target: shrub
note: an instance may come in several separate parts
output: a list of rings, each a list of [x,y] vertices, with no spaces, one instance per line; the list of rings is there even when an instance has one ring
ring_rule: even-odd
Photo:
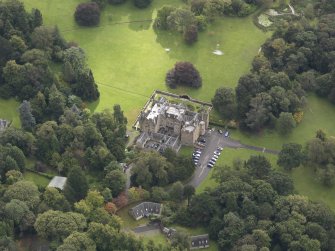
[[[207,29],[207,20],[205,16],[201,15],[200,16],[196,16],[197,26],[199,31],[203,31]]]
[[[194,14],[198,16],[203,14],[204,12],[205,6],[207,2],[206,0],[192,0],[190,4],[191,4],[191,10]]]
[[[162,8],[157,11],[157,15],[153,25],[154,29],[167,30],[169,29],[168,25],[167,20],[171,13],[176,10],[176,8],[171,6],[163,6]]]
[[[187,27],[184,32],[183,35],[184,40],[186,43],[191,45],[192,44],[197,41],[198,37],[198,30],[197,26],[193,25],[192,25],[188,27]]]
[[[177,85],[182,85],[197,88],[201,87],[202,83],[202,80],[200,75],[198,71],[193,65],[192,63],[188,62],[177,62],[174,68],[169,71],[166,76],[166,84],[171,88],[176,88]]]
[[[278,120],[278,125],[277,123],[278,130],[280,134],[285,135],[289,134],[293,129],[294,128],[296,127],[296,123],[291,113],[286,112],[282,112],[279,117]]]
[[[303,111],[299,111],[295,113],[294,112],[293,117],[296,123],[297,124],[301,123],[302,119],[303,119],[304,113]]]
[[[94,26],[99,24],[100,20],[100,9],[97,3],[93,2],[89,2],[91,3],[82,3],[77,6],[75,13],[75,19],[78,24],[84,26]]]
[[[151,4],[152,0],[133,0],[135,6],[139,8],[145,8]]]

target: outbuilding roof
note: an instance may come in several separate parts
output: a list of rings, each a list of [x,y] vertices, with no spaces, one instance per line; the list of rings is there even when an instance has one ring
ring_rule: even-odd
[[[192,236],[190,237],[191,241],[191,249],[194,249],[205,248],[209,247],[209,238],[208,234],[206,234],[202,235]]]
[[[48,185],[48,187],[52,187],[57,188],[61,190],[63,190],[65,186],[67,179],[66,177],[56,176],[54,176]]]

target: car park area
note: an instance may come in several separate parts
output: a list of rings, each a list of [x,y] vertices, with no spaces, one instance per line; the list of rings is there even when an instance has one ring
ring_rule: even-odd
[[[242,144],[238,141],[231,139],[230,132],[226,130],[216,129],[212,129],[207,131],[205,135],[201,137],[195,145],[195,149],[193,153],[193,160],[196,166],[196,168],[193,176],[189,183],[195,187],[196,187],[205,179],[209,172],[211,168],[215,167],[216,162],[220,157],[222,151],[225,147],[234,148],[244,148],[253,150],[261,152],[265,152],[274,154],[278,154],[278,151],[249,145]]]
[[[214,167],[225,145],[224,141],[225,141],[229,138],[225,137],[225,131],[219,130],[213,129],[208,131],[205,135],[201,137],[195,145],[195,147],[192,156],[193,161],[196,166],[196,170],[193,178],[190,183],[194,186],[198,186],[201,182],[209,173],[210,169]]]

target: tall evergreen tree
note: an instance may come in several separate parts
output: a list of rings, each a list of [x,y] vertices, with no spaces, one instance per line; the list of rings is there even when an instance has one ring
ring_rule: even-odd
[[[29,101],[24,100],[21,104],[19,108],[20,117],[22,128],[28,131],[32,131],[36,124],[36,122],[34,117],[32,114],[30,103]]]
[[[70,171],[68,175],[65,190],[65,194],[68,200],[74,202],[74,201],[78,201],[86,197],[88,189],[88,183],[85,175],[81,168],[77,166],[74,166]]]
[[[64,95],[59,91],[55,85],[53,85],[50,90],[49,97],[49,104],[48,108],[52,115],[54,115],[55,118],[57,118],[64,113],[64,111],[66,104],[66,100]]]
[[[81,72],[79,75],[77,83],[73,86],[73,90],[74,94],[80,97],[84,100],[93,101],[98,99],[100,95],[99,91],[98,90],[97,84],[96,84],[91,70],[87,71],[89,72]]]
[[[32,24],[33,28],[35,28],[41,26],[43,24],[43,20],[42,15],[39,9],[33,9],[32,12]]]

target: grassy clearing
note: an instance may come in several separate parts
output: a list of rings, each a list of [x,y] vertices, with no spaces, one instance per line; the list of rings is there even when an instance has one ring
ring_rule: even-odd
[[[294,181],[295,188],[298,193],[306,196],[313,201],[317,201],[322,202],[329,206],[335,212],[335,202],[334,197],[335,191],[335,187],[326,187],[319,182],[316,178],[315,174],[311,168],[299,167],[292,172],[292,177]]]
[[[164,32],[155,33],[150,22],[122,23],[155,18],[157,9],[166,4],[177,6],[183,3],[179,0],[155,0],[150,8],[139,10],[132,6],[131,1],[119,6],[109,6],[103,11],[100,26],[93,28],[85,28],[79,27],[74,23],[73,14],[76,6],[81,0],[58,1],[54,0],[24,0],[27,9],[38,8],[42,11],[45,25],[57,25],[66,39],[76,41],[86,52],[89,64],[93,71],[96,80],[99,84],[101,95],[99,101],[90,104],[90,109],[98,111],[112,107],[115,102],[121,104],[130,123],[134,121],[138,113],[154,89],[166,89],[164,82],[166,72],[178,61],[190,61],[196,65],[203,78],[203,87],[198,90],[193,90],[186,88],[181,88],[173,91],[179,93],[187,93],[194,97],[209,101],[212,97],[216,88],[222,85],[234,87],[241,75],[248,72],[253,58],[260,46],[270,34],[266,34],[259,30],[253,25],[251,17],[247,18],[224,18],[211,25],[208,30],[200,34],[198,42],[193,46],[189,46],[184,43],[181,35]],[[223,56],[212,55],[213,50],[217,49],[217,44],[221,44],[218,48],[225,52]],[[164,48],[171,48],[170,54],[166,52]]]
[[[8,120],[8,121],[12,121],[12,125],[16,127],[21,127],[20,122],[18,110],[19,104],[20,106],[19,102],[18,102],[13,99],[3,100],[5,99],[0,99],[0,118]]]
[[[147,243],[151,240],[157,245],[161,244],[161,245],[165,246],[168,242],[169,241],[166,237],[165,235],[160,232],[154,231],[156,232],[152,232],[141,234],[137,234],[137,236],[139,236],[143,239],[145,243]],[[179,226],[177,225],[172,226],[178,231],[184,231],[188,233],[191,236],[203,234],[207,234],[209,232],[204,228],[199,227],[195,228],[188,228]],[[210,247],[203,250],[210,251],[214,251],[218,250],[217,243],[213,241],[210,241]]]
[[[35,163],[37,161],[31,158],[26,158],[25,163],[26,168],[30,169],[34,169]]]
[[[140,236],[144,241],[144,243],[148,243],[151,239],[156,245],[162,244],[160,245],[165,246],[168,242],[168,241],[165,235],[163,234],[158,230],[159,231],[151,232],[148,233],[148,232],[141,234],[137,234],[137,236]]]
[[[50,181],[51,180],[43,176],[33,172],[27,171],[24,174],[24,179],[30,181],[34,182],[37,186],[42,187],[46,187],[49,183]]]
[[[182,156],[190,157],[192,155],[194,148],[195,147],[189,146],[182,146],[179,151],[178,154]]]

